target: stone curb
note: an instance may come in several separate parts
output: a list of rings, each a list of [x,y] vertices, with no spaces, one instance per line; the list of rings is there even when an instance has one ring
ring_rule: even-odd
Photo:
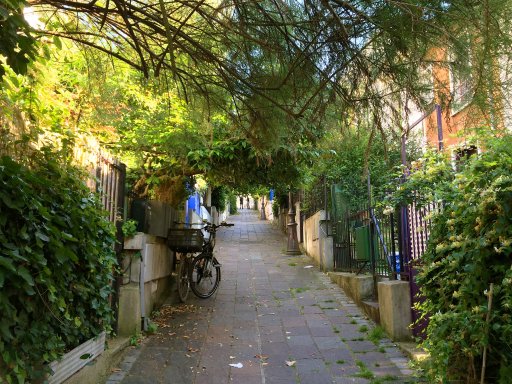
[[[395,343],[402,352],[408,356],[410,360],[415,361],[422,361],[429,358],[429,353],[422,349],[418,347],[416,343],[412,342],[397,342]]]

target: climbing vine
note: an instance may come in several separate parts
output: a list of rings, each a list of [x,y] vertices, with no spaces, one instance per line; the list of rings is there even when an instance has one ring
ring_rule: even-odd
[[[485,153],[474,155],[453,167],[449,158],[441,154],[429,155],[416,164],[417,168],[398,192],[407,200],[414,194],[439,201],[443,208],[435,217],[427,251],[423,258],[418,280],[424,300],[418,308],[430,318],[424,347],[431,352],[429,373],[431,382],[454,382],[479,383],[485,361],[485,383],[508,383],[512,374],[512,280],[512,136],[506,136],[479,142]],[[484,360],[483,352],[485,347],[487,352]],[[494,304],[488,309],[490,299]]]
[[[97,199],[85,185],[80,171],[55,160],[54,154],[45,151],[34,155],[30,169],[6,156],[0,158],[0,311],[2,318],[0,325],[0,381],[10,383],[35,382],[49,372],[48,363],[59,358],[63,353],[105,330],[111,330],[112,311],[109,302],[113,269],[116,263],[113,247],[115,239],[112,225],[104,217]]]

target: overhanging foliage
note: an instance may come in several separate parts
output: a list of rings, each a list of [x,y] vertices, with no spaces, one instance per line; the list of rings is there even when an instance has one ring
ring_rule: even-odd
[[[423,91],[431,84],[422,80],[419,70],[434,62],[448,64],[449,57],[442,58],[430,55],[428,49],[437,48],[459,52],[468,48],[460,44],[461,36],[471,35],[479,42],[473,46],[472,62],[459,62],[458,66],[471,66],[477,73],[473,92],[488,91],[500,56],[509,55],[511,8],[509,1],[421,0],[400,1],[336,0],[309,0],[304,2],[244,1],[232,0],[217,2],[199,0],[189,1],[145,0],[81,1],[31,0],[27,3],[46,16],[45,28],[37,32],[44,35],[64,37],[85,46],[93,47],[129,64],[149,77],[163,74],[168,82],[181,89],[185,101],[193,94],[202,96],[210,108],[219,107],[228,112],[247,136],[267,138],[266,132],[281,130],[286,136],[314,134],[309,123],[320,129],[327,102],[335,102],[347,111],[369,107],[374,110],[374,124],[380,127],[383,113],[404,95],[421,104]],[[285,124],[289,118],[301,121],[301,125]],[[476,97],[485,105],[487,99]]]

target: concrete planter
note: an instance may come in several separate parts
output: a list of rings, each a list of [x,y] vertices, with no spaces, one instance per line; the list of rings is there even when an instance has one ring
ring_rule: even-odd
[[[103,332],[95,338],[89,340],[67,353],[58,361],[52,362],[49,367],[52,369],[53,373],[48,379],[48,384],[59,384],[63,382],[86,365],[93,360],[103,352],[105,348],[105,340],[106,334]]]
[[[125,239],[124,242],[124,250],[141,250],[143,247],[144,243],[146,239],[146,236],[143,232],[139,232],[135,234],[135,235]]]

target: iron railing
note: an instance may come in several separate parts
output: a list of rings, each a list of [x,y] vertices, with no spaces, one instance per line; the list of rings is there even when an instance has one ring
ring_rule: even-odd
[[[399,241],[395,217],[395,213],[386,213],[362,203],[355,211],[347,211],[341,216],[333,217],[332,226],[334,245],[334,268],[338,271],[358,273],[366,272],[377,276],[395,279],[403,272],[403,258],[399,251]]]
[[[305,220],[306,219],[312,216],[317,212],[321,210],[324,210],[328,212],[330,204],[330,198],[329,189],[330,187],[325,177],[319,178],[319,182],[314,185],[310,190],[304,191],[301,194],[301,212]]]

